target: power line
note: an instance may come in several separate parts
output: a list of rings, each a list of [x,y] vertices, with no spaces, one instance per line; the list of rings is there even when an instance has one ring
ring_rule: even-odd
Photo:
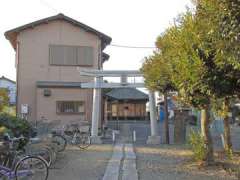
[[[41,4],[50,9],[56,13],[59,13],[60,11],[49,3],[47,1],[43,0],[39,0]]]
[[[110,46],[115,47],[122,48],[137,49],[156,49],[156,47],[150,46],[134,46],[124,45],[114,44],[110,44]],[[41,4],[42,4],[53,11],[57,12],[56,13],[60,12],[60,11],[45,0],[39,0]]]
[[[156,49],[156,47],[150,46],[135,46],[123,45],[113,44],[108,45],[111,46],[120,48],[124,48],[139,49]]]

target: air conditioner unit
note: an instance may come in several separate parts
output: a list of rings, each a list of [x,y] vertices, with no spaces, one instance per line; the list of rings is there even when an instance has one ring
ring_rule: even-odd
[[[49,89],[45,89],[43,90],[43,94],[46,98],[47,97],[51,96],[51,90]]]

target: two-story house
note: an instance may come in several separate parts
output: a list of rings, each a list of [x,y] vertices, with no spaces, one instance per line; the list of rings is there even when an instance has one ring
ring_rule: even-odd
[[[16,85],[15,81],[12,80],[3,76],[1,77],[0,78],[0,88],[2,88],[7,89],[9,97],[9,104],[11,105],[15,105],[16,103]]]
[[[35,121],[43,118],[49,120],[60,120],[66,123],[72,120],[81,121],[86,120],[91,121],[93,91],[90,89],[81,89],[81,83],[93,81],[92,77],[80,76],[77,68],[101,69],[104,61],[110,57],[102,51],[111,42],[111,38],[108,36],[90,27],[62,14],[39,20],[5,32],[5,37],[9,40],[16,52],[17,86],[17,113],[25,115],[28,120]]]

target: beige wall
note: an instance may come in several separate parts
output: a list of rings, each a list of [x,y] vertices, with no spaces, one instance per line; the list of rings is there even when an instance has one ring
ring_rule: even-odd
[[[61,120],[62,124],[74,121],[91,121],[91,117],[92,101],[92,90],[84,89],[78,89],[58,88],[51,88],[51,96],[47,97],[46,98],[43,94],[43,88],[38,88],[37,91],[37,120],[41,119],[43,117],[48,120]],[[85,112],[87,112],[83,115],[79,114],[73,114],[69,115],[65,114],[66,115],[60,115],[56,113],[56,101],[84,101],[85,103]]]
[[[28,119],[33,120],[40,117],[38,115],[48,107],[41,108],[41,104],[45,102],[39,103],[37,113],[37,96],[38,92],[36,86],[36,81],[61,81],[82,82],[86,82],[92,80],[86,77],[80,77],[78,72],[75,66],[49,66],[49,44],[75,45],[78,46],[90,46],[94,48],[94,66],[89,68],[98,68],[98,59],[100,51],[100,39],[96,36],[82,29],[64,21],[57,20],[52,22],[48,23],[29,29],[20,32],[17,38],[18,44],[18,87],[18,113],[20,113],[20,104],[28,104],[30,108],[30,113]],[[67,90],[59,92],[59,97],[65,97],[65,94],[67,94]],[[50,110],[48,115],[50,118]],[[91,108],[88,110],[91,111]]]

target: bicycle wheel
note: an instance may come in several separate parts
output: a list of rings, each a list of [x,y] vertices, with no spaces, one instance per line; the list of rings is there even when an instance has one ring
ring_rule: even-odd
[[[81,134],[78,138],[77,142],[79,142],[77,144],[79,148],[84,149],[85,149],[91,145],[91,140],[89,135],[87,134]]]
[[[49,170],[46,161],[41,158],[37,156],[28,156],[22,159],[16,164],[15,173],[16,180],[47,180],[48,178],[48,172]]]
[[[46,160],[47,163],[49,167],[56,161],[56,152],[50,147],[45,147],[45,148],[42,153],[43,154],[40,154],[41,157],[45,160]]]
[[[61,152],[64,151],[67,145],[67,141],[66,138],[61,135],[56,135],[58,134],[54,135],[53,134],[52,141],[52,142],[56,144],[57,146],[57,152]]]
[[[40,144],[34,144],[36,145],[32,146],[31,151],[28,152],[27,155],[34,156],[39,156],[41,157],[47,162],[48,166],[51,166],[52,164],[56,159],[56,152],[47,144],[42,144],[38,143]]]

